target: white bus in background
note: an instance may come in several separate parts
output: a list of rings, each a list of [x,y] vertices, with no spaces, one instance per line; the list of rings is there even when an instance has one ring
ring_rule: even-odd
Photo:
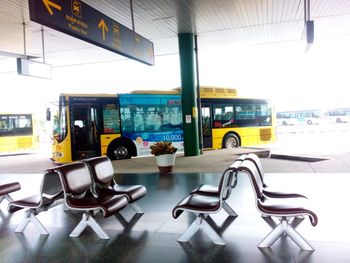
[[[326,112],[326,117],[329,123],[349,123],[350,121],[350,108],[333,108],[335,109],[331,109]]]
[[[320,124],[321,120],[322,114],[321,110],[298,110],[296,111],[291,111],[277,112],[276,116],[277,121],[277,125],[307,125]]]

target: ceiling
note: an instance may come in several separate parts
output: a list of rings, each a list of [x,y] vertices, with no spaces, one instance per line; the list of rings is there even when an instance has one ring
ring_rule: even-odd
[[[178,53],[177,34],[185,32],[192,32],[198,35],[199,48],[204,48],[224,43],[256,44],[282,42],[299,40],[304,38],[304,0],[133,0],[135,31],[153,42],[156,56]],[[42,57],[42,47],[41,26],[29,20],[28,0],[0,0],[0,61],[24,53],[24,43],[23,22],[25,26],[26,43],[25,47],[27,55]],[[124,59],[118,55],[44,26],[45,54],[46,62],[55,67]],[[310,19],[315,21],[315,40],[327,37],[342,35],[350,35],[350,0],[311,0],[310,13]],[[133,27],[131,23],[130,0],[85,0],[84,2],[129,28]],[[0,72],[6,70],[0,67]],[[52,0],[57,2],[66,0]]]

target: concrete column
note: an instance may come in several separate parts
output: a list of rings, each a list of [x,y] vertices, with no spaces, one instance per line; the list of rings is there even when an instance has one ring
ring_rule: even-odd
[[[194,33],[183,33],[178,35],[179,50],[180,58],[181,84],[182,92],[181,90],[182,98],[183,126],[184,132],[184,146],[185,156],[195,156],[199,155],[198,122],[197,98],[195,82],[195,70],[194,47]]]

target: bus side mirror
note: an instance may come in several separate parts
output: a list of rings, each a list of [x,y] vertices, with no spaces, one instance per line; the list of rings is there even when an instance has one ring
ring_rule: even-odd
[[[49,121],[51,120],[51,112],[49,108],[47,108],[46,113],[46,120]]]

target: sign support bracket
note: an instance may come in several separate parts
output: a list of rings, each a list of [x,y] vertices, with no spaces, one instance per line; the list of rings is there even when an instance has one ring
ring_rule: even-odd
[[[42,49],[43,59],[43,63],[45,63],[45,46],[44,35],[44,31],[43,26],[41,26],[41,30],[42,44]]]
[[[25,24],[26,26],[25,22],[22,23],[23,29],[23,37],[24,51],[23,49],[24,53],[24,58],[27,59],[27,55],[26,44],[26,33]]]
[[[134,19],[133,4],[133,0],[130,0],[130,5],[131,17],[132,29],[135,33],[135,26]]]

